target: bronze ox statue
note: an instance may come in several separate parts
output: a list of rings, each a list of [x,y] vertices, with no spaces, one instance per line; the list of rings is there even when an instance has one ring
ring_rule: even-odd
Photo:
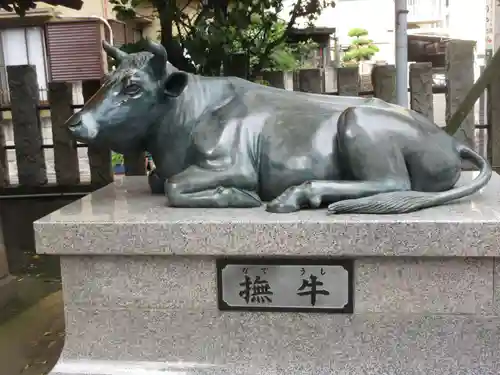
[[[343,97],[293,92],[264,86],[234,77],[205,77],[180,71],[169,63],[165,49],[156,43],[147,40],[144,52],[128,54],[104,42],[104,50],[119,63],[100,89],[85,105],[82,110],[68,119],[67,125],[75,139],[108,147],[119,153],[150,151],[157,169],[148,177],[153,193],[166,193],[169,206],[207,208],[256,207],[267,201],[267,211],[279,213],[290,212],[327,205],[330,213],[403,213],[438,205],[472,194],[487,184],[493,172],[486,160],[469,147],[460,143],[419,113],[378,99],[354,97]],[[461,172],[461,158],[470,160],[481,171],[469,185],[455,187]]]

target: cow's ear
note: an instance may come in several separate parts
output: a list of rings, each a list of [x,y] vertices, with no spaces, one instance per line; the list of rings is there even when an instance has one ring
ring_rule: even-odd
[[[172,72],[165,81],[164,86],[164,92],[166,96],[173,97],[178,97],[184,90],[188,84],[188,74],[184,72]]]

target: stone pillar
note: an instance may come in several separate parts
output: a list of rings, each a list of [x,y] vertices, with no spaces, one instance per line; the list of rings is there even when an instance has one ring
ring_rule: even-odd
[[[298,71],[298,90],[294,89],[295,91],[299,91],[311,93],[322,93],[323,84],[323,80],[322,73],[320,69],[302,69]]]
[[[359,70],[358,66],[340,67],[336,69],[337,73],[337,90],[339,96],[357,96],[359,93]]]
[[[269,82],[270,86],[278,88],[285,89],[285,72],[281,71],[264,71],[259,74],[261,75],[263,80]]]
[[[409,73],[410,95],[410,107],[428,118],[432,121],[434,120],[433,93],[432,62],[422,62],[420,63],[414,63],[410,65]]]
[[[138,153],[128,153],[124,154],[125,175],[130,176],[139,176],[146,175],[146,156],[144,152],[140,152]]]
[[[492,81],[488,88],[486,97],[487,103],[487,122],[489,125],[487,144],[487,155],[494,171],[500,174],[500,77],[498,77]]]
[[[4,242],[3,229],[2,223],[1,220],[1,214],[0,216],[0,280],[4,278],[9,275],[8,261]]]
[[[0,126],[0,188],[9,186],[10,182],[9,166],[6,147],[6,141],[5,132],[2,126]],[[0,117],[3,121],[3,115],[0,115]]]
[[[51,112],[51,117],[54,151],[54,163],[57,183],[61,185],[77,185],[80,181],[79,163],[76,142],[69,133],[65,123],[73,115],[72,102],[72,87],[70,83],[60,82],[51,82],[49,85],[49,100]]]
[[[38,108],[39,102],[39,91],[35,67],[31,65],[7,66],[8,81],[10,93],[14,139],[18,172],[19,184],[27,186],[39,186],[47,183],[47,177],[42,135]]]
[[[446,52],[446,73],[447,77],[446,100],[446,118],[447,122],[458,107],[474,84],[474,50],[475,42],[452,40],[447,43]],[[462,123],[459,129],[454,135],[457,139],[474,148],[474,137],[475,127],[473,110]]]
[[[11,276],[9,272],[8,261],[4,240],[3,232],[3,228],[0,214],[0,309],[4,306],[8,304],[11,299],[15,296],[16,289],[15,288],[15,277]]]
[[[294,79],[295,75],[293,71],[286,71],[288,72],[284,72],[284,82],[285,80],[284,87],[285,85],[284,89],[288,91],[294,91]]]
[[[227,61],[224,65],[224,76],[233,76],[248,79],[249,72],[248,61],[248,56],[245,54],[233,54],[228,57]]]
[[[391,65],[377,65],[373,67],[372,74],[372,83],[375,97],[381,99],[390,103],[396,104],[396,92],[395,88],[396,72],[395,66]]]

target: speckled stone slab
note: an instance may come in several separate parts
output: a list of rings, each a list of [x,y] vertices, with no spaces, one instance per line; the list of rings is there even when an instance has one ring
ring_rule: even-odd
[[[229,374],[236,375],[346,375],[458,375],[497,375],[500,371],[500,318],[481,318],[463,315],[408,315],[369,314],[346,316],[336,315],[265,313],[221,313],[215,310],[181,312],[163,309],[68,308],[66,312],[68,320],[68,332],[62,358],[51,375],[121,375],[125,374],[158,375],[200,374],[207,375]],[[205,368],[192,369],[192,362]],[[129,371],[141,366],[147,370]],[[146,365],[152,362],[157,365],[148,369]]]
[[[500,176],[494,175],[489,185],[476,195],[453,204],[404,215],[349,215],[327,216],[325,209],[282,215],[266,213],[264,208],[232,210],[175,209],[167,207],[165,197],[150,196],[145,178],[130,177],[100,190],[35,222],[37,252],[60,255],[66,320],[66,339],[62,356],[50,375],[395,375],[496,375],[500,373],[500,271],[497,259],[500,240]],[[311,313],[244,312],[218,311],[215,259],[222,255],[287,256],[347,256],[355,259],[354,314],[342,315]],[[472,178],[471,173],[464,175],[461,184]]]
[[[483,263],[484,259],[468,259],[469,275],[458,258],[424,258],[431,270],[424,274],[418,271],[419,264],[411,271],[411,263],[393,258],[358,260],[357,269],[373,269],[378,259],[382,265],[380,276],[406,266],[398,277],[405,278],[403,285],[365,285],[366,272],[358,272],[356,284],[357,303],[355,315],[341,315],[302,313],[286,313],[222,312],[217,309],[216,298],[215,265],[213,257],[185,256],[78,256],[61,256],[66,324],[66,338],[62,357],[50,375],[227,375],[378,375],[383,374],[400,375],[457,375],[499,374],[500,368],[500,318],[492,314],[493,287],[492,283],[493,263]],[[395,270],[388,269],[390,259],[394,260]],[[479,307],[490,309],[487,315]],[[376,312],[368,311],[367,306],[375,308]],[[489,305],[486,296],[478,297],[485,293],[489,295]],[[461,271],[454,275],[455,268]]]
[[[500,251],[500,177],[495,174],[488,185],[481,192],[455,203],[402,215],[349,215],[327,216],[326,210],[312,210],[289,214],[272,214],[265,211],[264,207],[253,209],[179,209],[166,206],[166,197],[150,195],[145,177],[128,177],[95,192],[86,197],[36,221],[34,225],[38,253],[71,254],[124,254],[162,255],[173,254],[198,255],[215,255],[326,256],[347,255],[356,256],[403,255],[416,256],[498,256]],[[465,174],[459,184],[470,181],[473,171]]]

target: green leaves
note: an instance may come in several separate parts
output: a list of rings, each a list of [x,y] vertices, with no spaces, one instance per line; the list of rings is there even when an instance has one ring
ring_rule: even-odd
[[[342,59],[344,63],[349,64],[358,63],[362,61],[370,60],[380,49],[373,43],[373,40],[367,38],[368,32],[366,29],[358,28],[353,28],[348,32],[348,36],[352,37],[351,45],[348,50],[344,55]]]
[[[360,28],[354,28],[350,30],[349,29],[348,35],[349,37],[354,38],[354,37],[359,38],[363,36],[367,36],[368,35],[368,31],[366,29]]]
[[[184,5],[180,6],[177,0],[109,0],[120,19],[128,19],[135,16],[137,11],[142,4],[150,4],[157,10],[162,26],[161,39],[167,50],[171,59],[175,53],[184,53],[199,73],[210,75],[218,75],[222,66],[229,55],[236,54],[243,54],[247,56],[251,69],[280,69],[285,70],[297,68],[317,45],[310,42],[303,42],[293,46],[287,44],[289,32],[301,18],[311,21],[315,20],[325,8],[334,6],[335,2],[331,0],[294,0],[291,5],[289,0],[215,0],[208,1],[191,0],[191,4],[197,4],[197,12],[188,14]],[[278,14],[284,9],[285,5],[293,7],[288,19],[279,19]]]
[[[116,165],[121,165],[124,163],[124,159],[123,155],[115,152],[112,152],[111,162],[113,167],[118,166]]]

